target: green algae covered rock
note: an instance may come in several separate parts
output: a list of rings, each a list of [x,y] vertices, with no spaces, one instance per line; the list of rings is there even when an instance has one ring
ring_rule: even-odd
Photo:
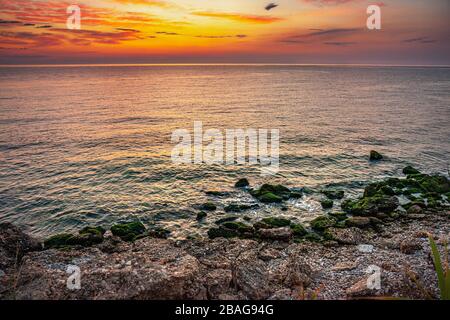
[[[260,201],[266,203],[278,203],[288,199],[291,197],[291,190],[285,186],[279,185],[275,185],[265,184],[259,189],[250,191],[250,194],[255,197]],[[296,197],[301,196],[296,194]]]
[[[293,224],[290,226],[294,236],[297,237],[302,237],[306,235],[308,233],[305,227],[301,224]]]
[[[326,190],[322,190],[322,193],[329,199],[335,200],[339,200],[344,198],[345,193],[343,190],[327,189]]]
[[[375,196],[369,197],[365,197],[355,200],[347,200],[343,202],[341,206],[344,211],[349,214],[362,216],[369,215],[374,215],[380,212],[385,213],[390,213],[395,211],[399,205],[399,201],[396,196],[391,196],[376,194]]]
[[[51,237],[44,241],[44,248],[61,248],[69,246],[79,246],[88,247],[103,242],[104,239],[103,236],[106,231],[103,227],[86,227],[80,230],[78,235],[67,233],[63,233],[55,235]]]
[[[326,216],[320,216],[312,220],[310,224],[312,229],[318,231],[323,231],[326,229],[335,225],[336,221],[334,218]]]
[[[209,211],[215,211],[217,208],[216,204],[215,204],[212,202],[207,202],[205,203],[200,206],[200,210]]]
[[[283,218],[272,217],[268,217],[263,219],[260,221],[270,227],[275,228],[290,226],[291,225],[291,221],[287,219]]]
[[[239,234],[238,234],[237,230],[233,230],[224,228],[223,227],[219,227],[217,228],[212,228],[207,231],[209,232],[207,232],[210,239],[221,238],[231,238],[238,237]]]
[[[332,208],[334,204],[333,200],[328,199],[324,199],[320,202],[323,209],[330,209]]]
[[[112,234],[121,238],[122,240],[127,241],[133,241],[137,239],[137,238],[145,233],[146,229],[144,225],[140,222],[129,222],[131,223],[117,224],[112,226],[111,229]]]

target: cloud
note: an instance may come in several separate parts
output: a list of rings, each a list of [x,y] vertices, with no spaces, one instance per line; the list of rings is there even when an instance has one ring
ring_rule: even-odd
[[[337,46],[348,46],[358,44],[355,42],[350,42],[340,41],[342,42],[336,41],[338,42],[325,42],[324,44],[328,45]]]
[[[403,40],[403,42],[408,43],[420,43],[424,44],[431,43],[435,43],[436,41],[436,40],[429,38],[431,37],[425,36],[424,37],[420,37],[407,39]]]
[[[267,24],[277,22],[285,20],[282,18],[267,16],[249,15],[233,13],[228,13],[208,12],[193,12],[192,14],[197,16],[213,18],[226,19],[246,23]]]

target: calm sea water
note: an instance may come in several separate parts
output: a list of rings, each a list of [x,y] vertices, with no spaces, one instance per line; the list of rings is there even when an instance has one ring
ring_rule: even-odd
[[[403,167],[408,163],[428,172],[446,173],[450,156],[450,68],[286,66],[93,66],[88,67],[46,67],[0,68],[0,221],[10,221],[24,226],[35,235],[43,237],[60,231],[74,231],[86,225],[109,225],[115,222],[139,219],[149,226],[162,226],[171,230],[173,238],[200,235],[219,217],[223,216],[223,205],[235,201],[250,202],[254,200],[247,194],[232,187],[239,177],[248,177],[253,185],[269,182],[295,187],[319,188],[330,185],[345,188],[348,197],[354,196],[370,181],[388,176],[399,176]],[[261,177],[259,166],[195,165],[174,165],[169,157],[173,146],[170,140],[172,131],[179,128],[193,129],[193,121],[203,121],[204,127],[221,129],[246,128],[280,128],[280,172],[274,177]],[[271,205],[240,214],[254,220],[266,215],[282,215],[301,221],[306,221],[321,213],[317,193],[288,203],[288,211],[282,212],[279,206]],[[211,200],[219,203],[219,209],[200,224],[195,219],[195,205]],[[387,156],[387,160],[376,164],[368,163],[368,153],[373,148]],[[215,198],[204,195],[206,190],[230,191],[229,197]]]

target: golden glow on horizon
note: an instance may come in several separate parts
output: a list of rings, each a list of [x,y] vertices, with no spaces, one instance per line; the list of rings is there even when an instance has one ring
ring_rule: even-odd
[[[446,0],[436,0],[433,5],[416,0],[404,1],[387,0],[382,3],[383,30],[372,33],[365,29],[367,6],[373,1],[349,0],[342,4],[338,1],[308,0],[284,0],[276,1],[280,6],[269,11],[264,9],[266,2],[234,0],[223,1],[163,0],[78,0],[82,13],[82,30],[67,30],[65,26],[67,2],[55,0],[2,0],[2,10],[0,14],[0,52],[5,58],[9,56],[15,61],[23,56],[23,61],[39,61],[39,55],[43,59],[69,60],[75,58],[95,61],[104,57],[130,59],[142,59],[154,57],[163,57],[181,60],[185,57],[229,57],[231,62],[239,61],[240,57],[281,57],[291,57],[297,55],[306,59],[322,57],[333,63],[333,57],[347,57],[350,62],[357,62],[359,57],[370,56],[382,48],[387,57],[416,50],[422,57],[427,51],[444,54],[448,52],[448,30],[441,27],[447,23],[445,9],[450,7]]]

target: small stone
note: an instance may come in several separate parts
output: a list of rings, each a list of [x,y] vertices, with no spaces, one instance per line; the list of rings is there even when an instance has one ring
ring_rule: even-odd
[[[421,220],[425,218],[427,216],[424,214],[410,214],[406,215],[406,218],[414,220]]]
[[[262,229],[259,230],[259,234],[262,240],[263,239],[272,240],[289,241],[292,237],[293,233],[291,229],[288,227],[284,227],[282,228]]]
[[[363,229],[371,226],[371,222],[370,218],[366,217],[359,217],[355,216],[349,218],[344,222],[346,222],[346,226],[353,227],[355,227]]]
[[[328,240],[336,241],[341,244],[348,245],[355,245],[362,242],[363,240],[363,235],[361,230],[357,228],[346,228],[344,229],[340,228],[336,228],[332,227],[334,228],[330,228],[324,233],[324,237]]]
[[[237,188],[241,188],[248,187],[250,185],[248,179],[244,178],[242,178],[237,181],[239,182],[236,182],[235,187]]]
[[[409,214],[421,214],[423,213],[423,209],[418,205],[414,205],[410,207],[407,212]]]
[[[207,213],[203,211],[202,211],[198,213],[196,217],[196,220],[200,221],[201,220],[202,220],[207,217]]]
[[[349,271],[357,268],[358,264],[356,262],[350,261],[346,261],[348,262],[342,262],[338,263],[334,266],[332,268],[333,271]]]
[[[405,239],[407,240],[403,240],[400,244],[400,251],[405,254],[413,254],[417,251],[422,250],[422,245],[419,240],[415,239]]]
[[[347,296],[354,297],[358,297],[369,296],[374,295],[374,291],[373,289],[369,289],[369,278],[365,277],[346,290],[346,292]]]
[[[366,253],[372,253],[374,249],[374,246],[373,245],[369,245],[361,244],[360,246],[359,244],[357,248],[359,252]]]
[[[370,151],[370,161],[378,161],[383,159],[383,156],[378,152],[374,150]]]

